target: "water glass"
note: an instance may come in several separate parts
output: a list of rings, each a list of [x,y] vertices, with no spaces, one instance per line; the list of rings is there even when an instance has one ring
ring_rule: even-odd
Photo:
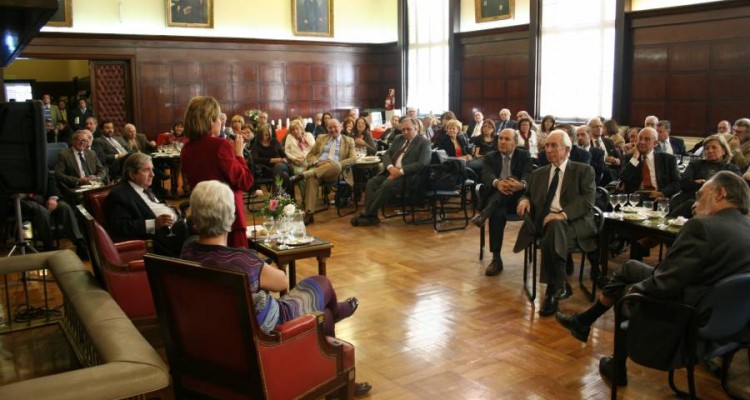
[[[665,219],[669,212],[669,200],[667,199],[661,199],[657,201],[657,211],[659,212],[660,220],[659,228],[662,229],[666,228]]]
[[[612,213],[614,213],[619,201],[618,196],[617,194],[610,194],[609,197],[609,202],[612,207]]]
[[[649,212],[654,210],[654,202],[650,200],[644,200],[643,203],[643,207],[645,210],[645,211]]]
[[[629,202],[632,207],[638,207],[638,206],[640,199],[640,194],[638,193],[631,193],[629,196]]]
[[[274,228],[275,222],[274,218],[271,216],[265,216],[262,222],[262,226],[266,232],[266,236],[264,242],[266,244],[270,243],[272,229]]]
[[[626,194],[618,194],[618,203],[620,206],[620,211],[622,216],[622,212],[623,206],[625,206],[627,203],[628,199],[628,195]]]

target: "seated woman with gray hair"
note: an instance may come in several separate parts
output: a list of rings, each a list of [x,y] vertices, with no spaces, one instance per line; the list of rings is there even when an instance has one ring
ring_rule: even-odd
[[[243,271],[247,273],[259,326],[265,332],[270,332],[277,326],[305,314],[318,311],[325,313],[324,330],[327,336],[335,336],[335,323],[352,315],[357,309],[358,301],[354,296],[340,302],[327,276],[317,275],[303,279],[285,295],[278,298],[273,297],[270,292],[279,292],[288,289],[288,281],[284,272],[263,262],[254,251],[243,248],[232,248],[227,246],[227,239],[235,217],[235,205],[233,192],[227,185],[215,180],[210,180],[197,183],[190,197],[192,223],[199,236],[197,241],[186,243],[182,252],[181,258],[217,267]],[[366,394],[372,386],[366,382],[356,384],[355,395]]]

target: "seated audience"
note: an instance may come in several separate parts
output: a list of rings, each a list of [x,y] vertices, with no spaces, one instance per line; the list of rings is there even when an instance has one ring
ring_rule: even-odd
[[[228,138],[233,139],[236,135],[240,133],[245,122],[243,115],[236,114],[231,117],[230,127],[225,130],[226,134]]]
[[[296,120],[291,122],[288,130],[287,139],[285,145],[285,153],[293,175],[301,174],[304,170],[306,166],[306,158],[315,143],[315,139],[311,132],[301,130],[302,123]]]
[[[316,138],[320,134],[326,134],[328,133],[327,129],[328,123],[333,117],[331,113],[327,112],[326,112],[322,114],[322,123],[315,128],[317,129],[313,133]]]
[[[697,160],[690,162],[682,175],[680,179],[680,193],[671,200],[670,207],[670,216],[682,216],[689,219],[692,215],[692,206],[695,201],[696,193],[707,180],[720,171],[725,170],[741,175],[740,169],[735,165],[730,163],[731,152],[727,143],[721,134],[714,134],[705,139],[704,151],[705,159]]]
[[[651,116],[647,116],[644,120],[644,128],[647,127],[651,128],[656,129],[656,126],[659,120],[658,117],[657,117],[653,115],[649,115]]]
[[[59,120],[55,125],[53,129],[47,132],[47,143],[65,143],[70,144],[72,133],[70,129],[67,125],[67,121],[63,120]]]
[[[400,124],[402,135],[396,138],[392,146],[382,155],[382,163],[385,168],[381,173],[367,181],[364,211],[351,220],[352,226],[367,226],[379,224],[378,212],[391,198],[400,193],[409,179],[417,174],[430,163],[431,157],[430,143],[426,138],[418,135],[418,123],[416,119],[406,117]]]
[[[178,142],[183,144],[187,143],[189,139],[183,134],[184,130],[184,123],[181,121],[177,121],[173,126],[171,131],[160,134],[157,138],[156,145],[158,146],[169,145],[175,142]]]
[[[190,197],[191,209],[191,217],[199,236],[197,240],[186,243],[181,255],[183,259],[221,268],[242,270],[248,274],[248,282],[252,296],[259,327],[266,333],[271,333],[277,326],[308,313],[321,312],[325,315],[323,323],[325,335],[335,337],[335,323],[353,315],[358,307],[358,301],[355,296],[339,302],[335,291],[327,277],[322,275],[315,275],[301,280],[283,296],[275,297],[271,293],[289,290],[288,278],[283,271],[265,263],[254,251],[227,247],[227,239],[236,213],[232,190],[226,185],[220,182],[211,180],[199,183],[194,189]],[[372,388],[368,382],[356,383],[355,396],[365,395]]]
[[[671,130],[671,123],[667,120],[660,120],[657,124],[656,129],[658,136],[658,143],[656,147],[656,151],[663,152],[674,155],[681,156],[686,154],[684,140],[680,138],[670,136]]]
[[[543,149],[546,142],[546,138],[555,128],[556,121],[553,115],[547,115],[542,118],[540,129],[537,132],[538,145],[538,149],[541,151]]]
[[[434,142],[435,134],[435,128],[437,124],[437,120],[435,116],[431,114],[428,114],[423,117],[423,129],[418,133],[422,136],[426,138],[432,142]]]
[[[569,160],[586,164],[590,164],[592,157],[591,153],[574,144],[577,142],[575,132],[572,126],[567,124],[559,124],[556,130],[561,130],[567,134],[572,143],[574,143],[570,150]],[[547,159],[545,150],[541,150],[537,161],[539,166],[544,166],[550,164]]]
[[[88,129],[92,132],[96,131],[86,126],[86,122],[89,117],[93,117],[92,109],[88,108],[86,100],[82,98],[78,100],[78,107],[68,112],[68,120],[70,125],[72,129],[76,130]]]
[[[107,171],[99,159],[94,151],[89,149],[89,138],[90,132],[86,130],[80,130],[73,135],[72,142],[72,147],[60,152],[58,158],[55,168],[55,177],[57,182],[69,188],[75,188],[84,185],[89,185],[96,181],[106,183],[108,179]]]
[[[657,141],[657,132],[652,128],[646,127],[639,132],[638,146],[631,157],[625,159],[623,169],[620,175],[620,179],[624,186],[624,193],[640,192],[652,199],[669,198],[680,190],[680,177],[675,156],[667,153],[654,151]]]
[[[341,134],[345,136],[351,137],[353,136],[355,121],[350,115],[343,120],[342,125],[342,130]]]
[[[609,177],[606,165],[604,161],[604,150],[591,146],[591,138],[589,134],[589,130],[587,126],[583,125],[576,128],[576,140],[578,147],[590,153],[590,161],[587,163],[592,166],[595,172],[597,185],[599,186],[603,186],[609,183]],[[574,161],[572,157],[572,152],[570,158]]]
[[[547,284],[545,295],[539,312],[539,316],[551,316],[557,311],[558,300],[572,296],[572,289],[566,279],[566,262],[570,250],[576,246],[590,254],[596,250],[596,231],[593,212],[596,186],[594,170],[588,165],[568,160],[572,143],[566,132],[556,130],[549,135],[545,147],[547,157],[551,164],[537,169],[530,174],[525,193],[519,202],[516,209],[518,215],[523,217],[528,215],[520,229],[513,251],[518,252],[539,240],[542,257],[541,275],[543,283]]]
[[[487,154],[497,150],[497,137],[495,134],[495,125],[494,121],[487,119],[482,122],[481,127],[481,135],[470,138],[473,145],[473,157],[477,159],[482,159]]]
[[[520,147],[521,146],[529,152],[534,162],[539,158],[539,149],[538,145],[537,132],[532,129],[533,125],[533,121],[529,118],[522,118],[518,120],[519,143]]]
[[[256,129],[257,133],[256,139],[253,142],[251,149],[252,158],[255,169],[253,172],[255,177],[261,177],[279,179],[283,179],[286,192],[294,198],[294,190],[289,181],[291,170],[288,165],[285,153],[277,139],[271,136],[268,124],[259,123]]]
[[[743,118],[736,121],[733,126],[733,130],[734,138],[728,142],[733,153],[732,162],[737,165],[742,169],[748,168],[750,165],[750,134],[747,133],[750,131],[750,119],[746,118]]]
[[[114,124],[110,121],[105,121],[102,125],[102,136],[94,140],[93,148],[99,156],[102,163],[108,167],[111,180],[118,179],[122,171],[122,165],[127,155],[133,151],[131,147],[127,144],[123,138],[118,136],[114,135]]]
[[[479,227],[484,226],[486,220],[489,219],[489,246],[493,257],[484,274],[491,277],[503,271],[503,262],[500,256],[504,237],[504,231],[508,216],[515,214],[516,205],[524,190],[533,167],[529,153],[524,149],[518,147],[519,136],[517,131],[511,128],[501,131],[497,139],[497,150],[489,153],[483,158],[482,181],[484,190],[481,195],[484,200],[482,212],[473,218],[472,222]],[[485,128],[488,122],[493,122],[488,120],[484,124]]]
[[[366,119],[361,117],[356,120],[353,130],[350,135],[354,140],[355,144],[355,150],[369,156],[374,155],[376,151],[376,146],[370,131],[370,126]]]
[[[382,135],[379,140],[376,140],[377,149],[380,151],[383,150],[387,150],[393,142],[397,136],[401,134],[399,127],[400,123],[401,117],[396,115],[392,115],[390,121],[390,126]]]
[[[520,120],[524,118],[529,119],[531,122],[531,127],[530,129],[535,132],[536,132],[540,129],[534,124],[533,119],[528,113],[527,111],[523,110],[519,111],[518,111],[516,116],[516,120],[520,125]]]
[[[511,119],[511,114],[510,109],[504,108],[499,111],[499,119],[496,124],[497,128],[497,133],[499,133],[503,130],[507,128],[517,129],[517,122]]]
[[[483,113],[479,111],[474,111],[473,119],[468,125],[467,129],[466,134],[470,139],[475,137],[482,136],[482,129],[484,118]]]
[[[111,190],[106,199],[106,227],[113,237],[123,240],[138,239],[154,239],[154,251],[159,254],[175,257],[179,256],[183,242],[187,236],[186,226],[182,224],[175,225],[179,217],[177,212],[166,204],[159,201],[151,190],[154,173],[151,157],[141,152],[129,155],[123,166],[123,176],[121,182]]]
[[[440,137],[436,142],[435,145],[437,149],[445,151],[448,157],[463,158],[470,161],[473,158],[469,150],[469,143],[465,135],[461,134],[462,127],[461,122],[455,119],[447,121],[444,125],[445,134]]]
[[[139,152],[148,154],[153,153],[156,149],[156,143],[152,140],[148,140],[145,134],[137,133],[136,127],[132,124],[127,123],[124,127],[124,133],[123,137],[128,145],[129,145],[134,152]]]
[[[623,157],[631,156],[637,148],[638,138],[638,134],[641,129],[640,127],[629,127],[626,132],[625,137],[626,141],[623,146]]]
[[[328,134],[318,136],[315,143],[306,158],[307,168],[302,174],[292,176],[292,183],[305,179],[305,194],[304,203],[306,212],[305,219],[308,224],[314,223],[314,214],[318,196],[320,182],[337,179],[343,168],[356,162],[355,144],[352,138],[341,135],[341,126],[339,121],[331,118],[328,122]]]
[[[616,120],[612,119],[604,120],[603,126],[604,132],[604,136],[612,140],[615,146],[618,150],[621,155],[624,148],[625,140],[619,132],[619,126]]]
[[[102,136],[103,123],[101,129],[96,118],[92,116],[85,119],[84,128],[92,133],[94,138],[98,138]]]
[[[745,247],[750,239],[750,219],[748,213],[750,206],[750,191],[744,181],[732,172],[721,171],[702,185],[693,208],[696,216],[687,222],[679,232],[665,259],[655,268],[635,260],[627,261],[611,278],[600,294],[597,302],[582,314],[556,314],[557,321],[577,339],[583,342],[587,341],[593,323],[626,294],[634,292],[657,298],[670,299],[694,305],[720,280],[737,274],[750,272],[750,254]],[[599,369],[604,377],[613,379],[613,357],[605,357],[600,360]],[[627,384],[625,359],[619,369],[618,381],[621,386]],[[641,345],[648,346],[648,342]]]
[[[314,133],[319,125],[320,127],[322,123],[322,113],[318,113],[314,115],[313,122],[311,122],[306,124],[304,130],[305,132]]]

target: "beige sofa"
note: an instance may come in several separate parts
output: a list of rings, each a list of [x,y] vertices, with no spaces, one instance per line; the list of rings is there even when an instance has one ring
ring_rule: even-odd
[[[158,354],[143,337],[107,292],[100,288],[91,274],[72,251],[66,250],[0,259],[0,275],[13,272],[47,269],[51,270],[64,296],[65,302],[65,315],[61,324],[72,344],[83,356],[83,368],[58,374],[17,382],[0,387],[0,399],[6,400],[17,399],[116,399],[134,397],[166,387],[169,383],[169,370]]]

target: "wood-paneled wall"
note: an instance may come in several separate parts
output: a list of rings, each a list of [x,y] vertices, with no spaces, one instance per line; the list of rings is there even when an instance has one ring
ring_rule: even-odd
[[[111,35],[54,34],[39,34],[23,52],[24,57],[112,60],[126,60],[131,63],[134,119],[140,131],[152,136],[169,129],[174,121],[181,119],[189,99],[196,95],[211,95],[218,99],[224,112],[230,115],[254,108],[267,110],[272,119],[301,115],[307,117],[317,112],[332,111],[335,116],[343,116],[349,107],[382,108],[388,87],[401,87],[399,71],[400,59],[396,44],[359,44],[228,39],[220,38],[126,37]]]
[[[498,119],[499,109],[508,108],[514,113],[519,110],[530,109],[529,82],[529,48],[528,25],[459,34],[456,42],[458,47],[456,54],[459,59],[460,73],[454,77],[460,79],[459,99],[460,109],[455,111],[461,121],[472,121],[474,108],[484,112],[485,118]]]
[[[626,124],[642,126],[645,116],[652,114],[672,121],[672,133],[676,135],[701,137],[716,130],[717,123],[724,118],[733,121],[739,118],[750,116],[750,28],[750,4],[745,1],[731,1],[650,11],[627,13],[630,48],[624,53],[632,55],[630,79],[630,99],[623,103],[628,107]]]

